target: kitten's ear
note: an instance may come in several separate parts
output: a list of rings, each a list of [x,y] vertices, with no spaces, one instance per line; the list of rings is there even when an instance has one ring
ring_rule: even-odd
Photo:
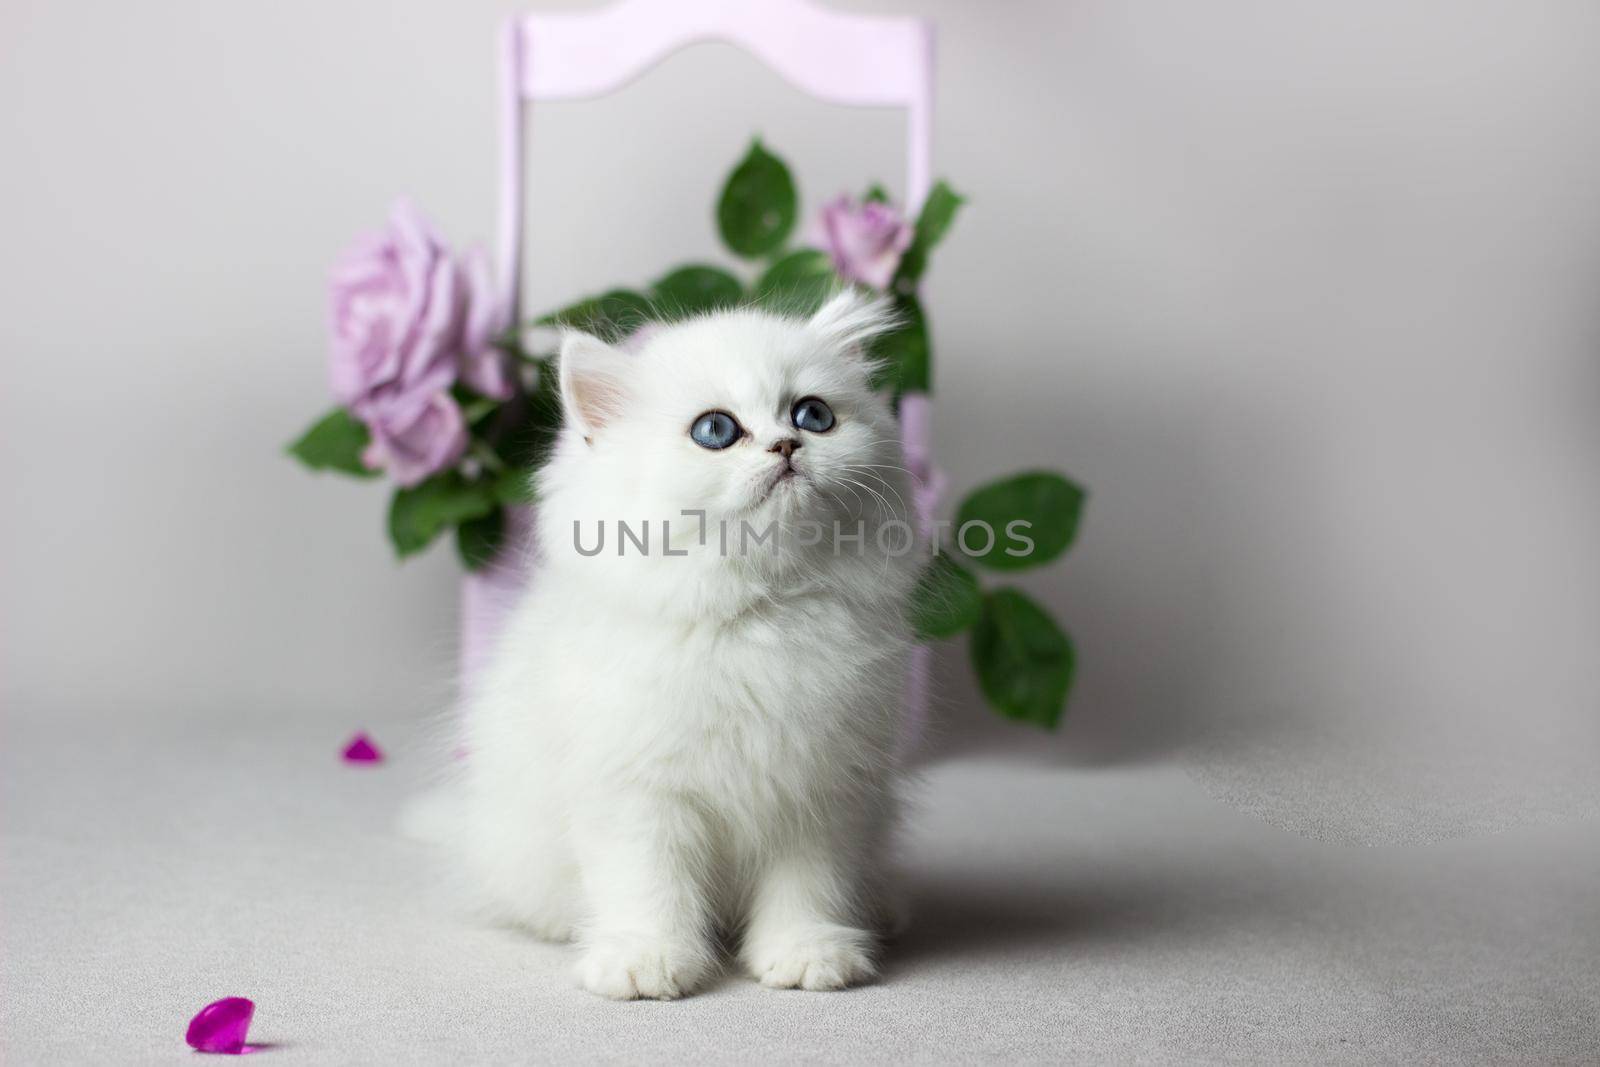
[[[851,287],[843,290],[822,306],[809,321],[809,328],[827,343],[842,350],[859,348],[874,338],[895,328],[900,323],[887,296],[873,294]]]
[[[632,356],[588,334],[572,331],[564,334],[559,351],[558,364],[559,382],[564,412],[569,425],[577,428],[586,440],[592,441],[593,435],[621,413]]]

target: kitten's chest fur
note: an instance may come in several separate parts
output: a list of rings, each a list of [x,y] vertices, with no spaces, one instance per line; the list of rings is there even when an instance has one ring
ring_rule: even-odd
[[[898,715],[904,641],[895,628],[834,592],[767,602],[731,618],[668,623],[642,618],[609,621],[607,641],[625,641],[626,653],[613,657],[599,682],[597,716],[581,726],[575,743],[610,753],[616,770],[649,778],[661,787],[724,801],[731,793],[749,805],[793,803],[797,796],[834,791],[867,768],[880,765],[893,745]]]

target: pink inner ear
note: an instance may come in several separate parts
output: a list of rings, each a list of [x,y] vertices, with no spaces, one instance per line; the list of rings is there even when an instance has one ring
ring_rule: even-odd
[[[584,426],[591,430],[599,429],[621,412],[624,390],[621,382],[609,375],[601,373],[589,373],[573,378],[570,383],[571,399]]]

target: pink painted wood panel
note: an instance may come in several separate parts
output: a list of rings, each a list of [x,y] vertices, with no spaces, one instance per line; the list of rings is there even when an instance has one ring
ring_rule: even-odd
[[[502,312],[510,322],[519,316],[526,156],[524,113],[530,102],[589,98],[615,92],[676,51],[701,41],[723,41],[744,48],[797,88],[822,101],[843,105],[903,107],[907,113],[906,182],[908,208],[918,211],[931,185],[934,32],[930,22],[915,17],[848,14],[795,0],[622,0],[599,10],[535,13],[513,18],[503,28],[500,46],[500,169],[497,274]],[[462,602],[462,684],[469,685],[525,577],[519,568],[507,560],[465,579]],[[925,396],[903,398],[901,429],[906,465],[921,482],[915,506],[925,530],[930,522],[939,480],[931,455],[931,409]],[[926,724],[930,649],[917,646],[906,691],[906,742],[908,748],[919,740]]]

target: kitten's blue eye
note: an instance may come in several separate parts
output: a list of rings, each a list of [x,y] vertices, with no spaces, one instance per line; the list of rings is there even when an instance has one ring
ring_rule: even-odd
[[[697,418],[690,428],[690,436],[696,443],[705,448],[716,450],[724,449],[735,443],[744,431],[731,415],[720,411],[711,411],[703,414]]]
[[[791,418],[794,426],[799,429],[820,433],[826,432],[832,428],[835,421],[833,413],[826,403],[816,397],[809,397],[798,400],[791,411]]]

